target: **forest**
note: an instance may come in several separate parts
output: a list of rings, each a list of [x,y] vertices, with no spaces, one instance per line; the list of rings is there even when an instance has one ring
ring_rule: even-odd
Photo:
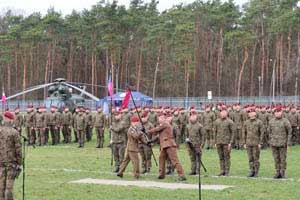
[[[206,96],[208,91],[212,91],[213,96],[230,96],[237,97],[241,96],[298,95],[298,83],[300,55],[300,5],[297,0],[251,0],[241,6],[230,0],[225,2],[218,0],[203,1],[198,0],[186,5],[180,4],[162,12],[158,11],[157,6],[159,2],[155,0],[145,3],[141,0],[132,0],[129,7],[119,5],[117,1],[110,2],[102,0],[90,8],[79,11],[75,11],[65,16],[51,7],[46,14],[34,13],[24,15],[12,10],[2,10],[0,14],[0,88],[8,96],[32,86],[51,82],[58,78],[64,78],[73,83],[86,83],[88,91],[101,98],[107,95],[106,82],[111,74],[115,91],[122,90],[129,84],[133,89],[154,97],[193,97]],[[42,99],[46,96],[46,92],[38,92],[22,98]]]

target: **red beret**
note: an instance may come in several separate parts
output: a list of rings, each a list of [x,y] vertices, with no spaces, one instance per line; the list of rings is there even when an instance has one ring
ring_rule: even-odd
[[[133,122],[139,122],[139,118],[135,116],[131,118],[131,122],[135,123]]]
[[[282,110],[282,108],[280,107],[276,107],[275,110],[275,112],[281,112]]]
[[[143,112],[141,116],[141,118],[144,118],[148,116],[148,112]]]
[[[14,119],[14,116],[11,112],[7,111],[6,111],[4,115],[4,117],[5,117],[12,120]]]
[[[15,110],[19,110],[19,107],[16,107],[14,110],[17,111]]]

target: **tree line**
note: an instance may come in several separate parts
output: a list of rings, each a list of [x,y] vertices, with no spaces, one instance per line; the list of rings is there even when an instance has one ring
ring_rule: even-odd
[[[103,0],[90,8],[82,11],[74,11],[70,14],[65,16],[50,7],[47,14],[33,13],[26,16],[10,10],[3,12],[0,16],[0,86],[5,91],[7,96],[32,86],[51,82],[57,78],[64,77],[70,82],[82,82],[88,84],[87,90],[97,96],[102,97],[107,95],[107,90],[97,85],[105,85],[109,75],[112,75],[113,83],[116,90],[123,89],[130,84],[133,89],[153,97],[180,96],[206,96],[208,91],[212,91],[214,96],[226,96],[297,95],[300,55],[300,9],[297,0],[251,0],[240,7],[231,0],[224,2],[217,0],[203,1],[199,0],[187,5],[180,4],[162,12],[157,9],[158,1],[154,0],[146,4],[141,0],[132,0],[129,7],[119,5],[117,1],[110,2]],[[32,95],[27,95],[26,98],[44,98],[47,92],[37,92]]]

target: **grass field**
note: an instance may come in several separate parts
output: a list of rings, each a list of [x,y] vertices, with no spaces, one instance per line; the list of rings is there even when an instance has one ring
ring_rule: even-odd
[[[101,199],[110,200],[118,199],[127,200],[164,200],[168,199],[177,200],[185,199],[187,200],[198,199],[198,190],[192,190],[145,189],[136,187],[122,187],[114,186],[69,184],[69,182],[87,178],[106,179],[119,179],[112,171],[110,164],[110,149],[106,148],[100,150],[95,148],[95,134],[94,140],[86,145],[84,149],[77,148],[77,144],[39,147],[34,148],[26,146],[26,200],[97,200]],[[202,178],[203,184],[213,184],[230,185],[234,187],[221,191],[214,191],[206,190],[202,191],[202,199],[209,200],[209,199],[236,200],[260,199],[264,200],[269,199],[286,199],[300,199],[300,146],[289,148],[288,155],[288,163],[287,176],[290,178],[286,180],[276,180],[270,179],[274,174],[274,166],[272,154],[270,150],[263,150],[261,154],[261,163],[260,178],[256,179],[243,178],[248,175],[248,165],[246,152],[233,150],[231,157],[231,177],[221,178],[215,177],[219,171],[219,167],[217,154],[216,150],[204,151],[203,157],[203,161],[208,170],[207,177]],[[190,169],[190,164],[188,155],[184,145],[179,151],[179,157],[187,174]],[[153,161],[153,168],[151,174],[142,176],[140,180],[158,181],[156,178],[158,170]],[[15,195],[15,199],[19,200],[22,199],[22,176],[16,181]],[[130,163],[123,179],[126,180],[133,180],[132,175],[132,167]],[[187,176],[187,183],[197,184],[198,178],[194,176]],[[169,176],[162,182],[177,182],[177,174],[173,176]],[[158,146],[154,150],[156,157],[158,157]]]

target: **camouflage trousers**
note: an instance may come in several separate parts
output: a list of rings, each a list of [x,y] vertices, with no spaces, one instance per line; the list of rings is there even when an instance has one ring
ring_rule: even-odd
[[[124,159],[126,147],[125,143],[117,143],[112,145],[114,158],[115,163],[115,167],[118,168],[120,167],[121,163]]]
[[[103,148],[104,140],[104,128],[102,127],[96,127],[97,141],[97,147],[99,148]]]
[[[250,171],[254,172],[258,172],[259,170],[260,164],[259,160],[260,156],[260,150],[258,146],[258,145],[256,146],[247,146],[247,152],[249,164]]]
[[[74,138],[75,138],[74,142],[77,143],[78,141],[78,132],[76,128],[74,126],[73,128]]]
[[[139,159],[138,152],[128,151],[127,151],[126,155],[120,166],[119,174],[123,174],[123,173],[131,160],[132,163],[133,165],[133,174],[135,178],[139,178],[140,171],[139,170]]]
[[[269,145],[269,130],[266,130],[264,134],[263,141],[263,148],[267,148]]]
[[[179,161],[177,154],[177,150],[176,147],[166,147],[168,148],[161,149],[159,157],[159,174],[161,177],[165,177],[166,172],[165,167],[166,162],[167,158],[169,158],[172,164],[172,168],[173,166],[176,170],[179,176],[184,176],[184,171],[182,166]]]
[[[79,146],[82,147],[84,146],[85,138],[85,131],[83,130],[77,130],[78,138]]]
[[[14,169],[13,165],[6,165],[8,166],[2,165],[0,163],[0,200],[13,200],[13,194],[14,182],[16,177],[14,177],[15,175],[15,167]]]
[[[187,148],[189,155],[191,163],[191,173],[198,173],[200,168],[199,163],[199,158],[198,153],[201,152],[201,144],[193,144],[195,149],[191,149],[189,145],[187,145]]]
[[[62,130],[63,135],[64,139],[64,143],[71,143],[71,129],[69,125],[63,125]]]
[[[204,129],[205,135],[205,142],[207,146],[207,147],[212,148],[213,148],[214,144],[214,134],[212,129]]]
[[[219,156],[220,164],[220,168],[221,172],[229,173],[230,169],[230,150],[228,148],[228,144],[217,144],[217,151]]]
[[[243,146],[242,129],[238,129],[236,130],[235,141],[235,146],[238,148],[242,148]]]
[[[185,142],[186,134],[186,125],[182,125],[181,129],[180,130],[181,133],[180,136],[181,143],[184,143]]]
[[[181,142],[182,144],[181,133],[180,129],[178,129],[175,136],[175,141],[178,149],[179,147],[180,149],[180,147]]]
[[[47,144],[49,140],[50,130],[48,127],[46,127],[44,132],[45,136],[45,143]]]
[[[58,130],[56,126],[55,125],[51,125],[50,124],[49,129],[51,133],[52,145],[54,145],[58,144]]]
[[[299,133],[299,129],[296,127],[292,127],[292,136],[291,141],[292,145],[299,144],[299,138],[300,140]]]
[[[272,146],[272,151],[275,165],[275,169],[278,170],[286,170],[286,165],[287,165],[286,161],[287,153],[287,147],[278,147]]]
[[[139,149],[141,157],[142,162],[142,166],[143,170],[149,172],[152,166],[151,159],[152,155],[152,151],[151,147],[148,146],[144,144],[140,144]]]
[[[93,131],[93,127],[89,125],[87,125],[86,128],[86,138],[87,142],[88,142],[92,140]]]
[[[37,135],[37,145],[40,146],[44,145],[46,144],[45,129],[46,128],[36,128],[35,131]]]
[[[35,130],[34,129],[30,127],[26,127],[26,132],[28,140],[28,145],[32,145],[35,144],[36,138]]]

